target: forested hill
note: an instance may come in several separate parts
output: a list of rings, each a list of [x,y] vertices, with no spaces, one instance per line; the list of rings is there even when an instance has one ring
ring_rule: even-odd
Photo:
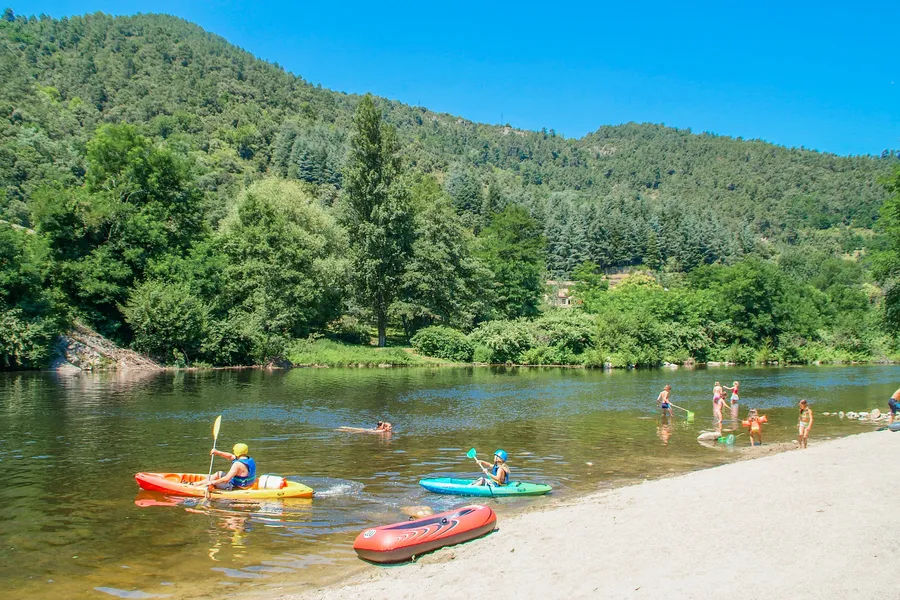
[[[437,173],[460,208],[477,216],[484,202],[522,203],[543,220],[550,243],[550,270],[567,273],[581,259],[589,258],[606,267],[644,262],[648,247],[688,268],[694,257],[680,257],[681,248],[692,240],[676,239],[671,230],[693,230],[704,238],[699,260],[709,262],[750,251],[763,239],[794,243],[813,231],[843,226],[869,228],[886,193],[876,182],[896,161],[896,157],[844,157],[651,125],[606,126],[581,139],[566,139],[550,131],[533,132],[477,123],[383,99],[380,103],[387,121],[396,126],[408,164],[414,170]],[[0,218],[28,225],[27,200],[36,187],[56,181],[62,186],[78,185],[85,174],[85,145],[101,122],[126,122],[138,125],[143,133],[189,155],[212,215],[220,215],[246,183],[270,173],[317,183],[323,198],[341,188],[350,120],[360,97],[322,89],[242,50],[188,22],[162,14],[116,17],[100,14],[60,19],[17,16],[7,9],[0,27],[0,111],[4,116],[0,138]],[[647,242],[649,230],[660,239]]]

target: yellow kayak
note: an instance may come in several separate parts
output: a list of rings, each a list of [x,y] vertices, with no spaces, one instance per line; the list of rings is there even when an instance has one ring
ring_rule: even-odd
[[[215,499],[268,499],[291,498],[312,498],[314,492],[312,488],[305,485],[278,477],[268,476],[263,476],[257,479],[252,488],[229,490],[213,490],[209,492],[209,497]],[[181,473],[159,473],[141,472],[134,475],[140,489],[162,492],[168,494],[182,496],[202,497],[206,496],[207,491],[205,486],[195,484],[206,480],[207,476],[203,474]],[[258,487],[262,479],[264,487]]]

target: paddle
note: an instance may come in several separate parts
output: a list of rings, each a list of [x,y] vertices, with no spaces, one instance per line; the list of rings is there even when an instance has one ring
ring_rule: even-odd
[[[688,410],[678,406],[670,402],[671,405],[675,408],[677,408],[686,412],[686,418],[687,422],[693,422],[694,420],[694,412]]]
[[[476,456],[476,450],[473,446],[467,453],[467,457],[475,460],[479,467],[482,471],[486,471],[485,470],[481,465]]]
[[[220,414],[216,419],[213,426],[213,438],[214,436],[213,450],[215,450],[217,439],[220,429],[222,416]],[[211,454],[211,457],[209,469],[205,494],[204,498],[207,499],[209,498],[209,482],[211,478],[211,474],[214,460],[215,456]]]

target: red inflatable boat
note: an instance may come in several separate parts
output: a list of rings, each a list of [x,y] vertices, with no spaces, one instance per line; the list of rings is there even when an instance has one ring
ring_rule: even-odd
[[[382,526],[364,531],[357,536],[353,546],[359,557],[370,562],[383,563],[400,562],[444,546],[453,545],[479,537],[494,530],[496,523],[496,515],[490,507],[479,505],[470,505],[458,509],[444,512],[420,519]]]

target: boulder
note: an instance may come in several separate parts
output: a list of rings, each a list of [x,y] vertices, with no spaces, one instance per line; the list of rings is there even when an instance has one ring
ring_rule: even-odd
[[[875,420],[879,419],[881,417],[881,413],[879,409],[875,408],[876,409],[872,409],[869,413],[869,418]]]
[[[845,417],[845,413],[842,411],[840,411],[836,414],[838,414],[839,418],[843,419]]]
[[[418,505],[416,506],[410,506],[402,507],[401,511],[411,519],[416,519],[425,517],[430,515],[434,512],[431,507],[423,505]]]

